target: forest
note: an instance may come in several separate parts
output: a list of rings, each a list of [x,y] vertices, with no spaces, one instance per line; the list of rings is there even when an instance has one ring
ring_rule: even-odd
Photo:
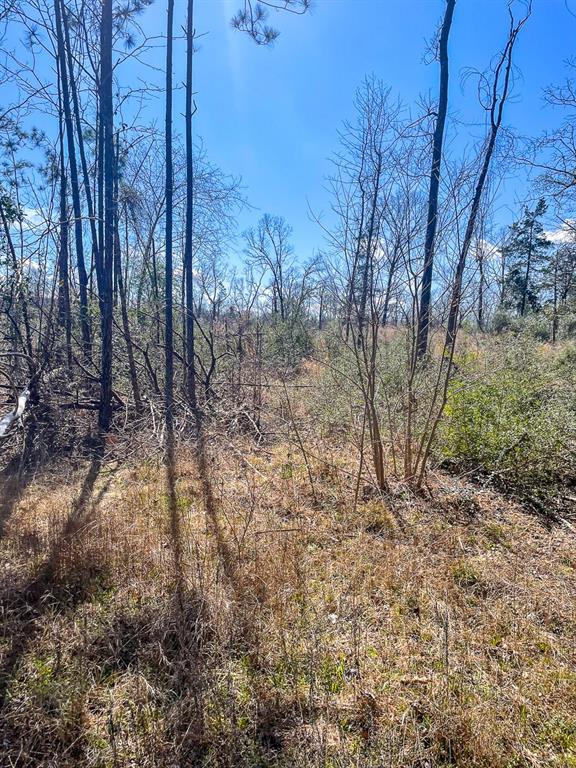
[[[0,767],[87,768],[385,768],[575,768],[576,748],[576,61],[562,55],[562,39],[576,39],[576,6],[565,0],[266,0],[0,0],[0,758]],[[313,97],[303,120],[294,77],[276,64],[285,45],[293,53],[302,59],[293,63],[304,90],[342,57],[354,74]],[[382,66],[371,71],[353,19],[379,26]],[[247,57],[262,74],[262,92],[252,78],[230,98],[218,67],[229,67],[237,85]],[[405,62],[393,69],[383,64],[397,37]],[[245,168],[229,164],[235,142],[243,145]],[[531,59],[542,69],[542,86],[533,83]],[[277,104],[288,103],[297,115],[291,124]],[[240,101],[250,87],[257,114]],[[321,205],[308,197],[312,174]],[[321,144],[316,125],[330,121]]]

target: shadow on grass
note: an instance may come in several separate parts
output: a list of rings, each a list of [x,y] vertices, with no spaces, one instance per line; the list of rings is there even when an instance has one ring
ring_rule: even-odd
[[[11,633],[10,645],[0,668],[0,714],[3,710],[11,681],[22,659],[39,629],[39,621],[49,608],[59,602],[58,591],[63,588],[63,593],[74,602],[79,602],[84,598],[78,589],[66,590],[67,586],[82,584],[85,579],[85,563],[72,559],[69,563],[63,562],[62,556],[67,547],[92,519],[110,484],[109,479],[93,499],[95,485],[101,471],[104,454],[104,440],[100,439],[96,444],[88,472],[84,479],[78,496],[62,530],[53,544],[47,558],[33,577],[26,583],[19,587],[7,589],[3,596],[5,634]],[[25,486],[21,483],[6,510],[11,513]],[[63,573],[58,572],[63,566]]]
[[[204,427],[201,414],[196,417],[196,458],[199,476],[201,481],[208,529],[214,538],[219,563],[226,582],[230,589],[234,611],[233,619],[237,625],[234,641],[239,652],[252,654],[258,647],[258,630],[255,616],[257,608],[253,591],[253,586],[246,577],[237,554],[229,545],[219,514],[217,498],[214,493]]]
[[[4,538],[6,527],[16,507],[33,478],[32,472],[19,472],[11,467],[4,470],[0,475],[0,539]]]

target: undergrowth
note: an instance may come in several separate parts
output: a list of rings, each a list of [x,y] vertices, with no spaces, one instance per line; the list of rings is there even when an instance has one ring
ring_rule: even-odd
[[[41,472],[13,474],[0,499],[1,600],[0,675],[2,766],[117,768],[191,766],[222,768],[310,766],[314,768],[441,768],[527,768],[576,766],[576,566],[573,525],[563,516],[558,524],[527,513],[511,492],[570,493],[574,352],[496,345],[480,354],[472,342],[460,349],[445,416],[434,448],[439,461],[450,459],[450,474],[431,468],[424,491],[415,492],[395,474],[392,454],[388,454],[389,491],[375,494],[368,463],[358,475],[361,420],[354,393],[345,387],[348,359],[314,360],[301,365],[297,377],[267,391],[262,440],[208,422],[206,477],[199,476],[195,445],[182,438],[170,473],[153,436],[109,437],[106,444],[85,442],[82,457],[43,461]],[[401,433],[402,338],[395,337],[383,351],[390,368],[383,373],[395,423]],[[506,495],[477,477],[500,478]]]

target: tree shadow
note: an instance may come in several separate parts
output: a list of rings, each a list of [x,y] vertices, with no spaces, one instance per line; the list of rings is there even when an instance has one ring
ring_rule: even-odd
[[[210,616],[205,598],[187,579],[184,557],[184,540],[181,514],[182,510],[178,496],[174,425],[172,419],[168,418],[166,424],[166,448],[165,461],[168,508],[175,589],[173,606],[166,608],[162,617],[164,629],[161,643],[165,658],[169,658],[175,674],[170,688],[179,694],[181,705],[174,714],[177,724],[184,736],[179,745],[179,750],[186,754],[186,759],[200,760],[204,751],[205,715],[202,699],[206,684],[209,661],[203,653],[204,642],[211,633]]]
[[[218,502],[214,493],[202,415],[198,414],[196,420],[196,460],[201,483],[208,529],[214,538],[219,563],[226,582],[230,588],[233,599],[232,604],[236,610],[234,618],[238,626],[235,636],[235,641],[242,652],[251,651],[257,646],[258,640],[257,624],[254,620],[255,608],[252,589],[241,568],[237,555],[228,544],[218,511]]]
[[[102,467],[105,445],[103,437],[96,444],[88,472],[82,483],[81,489],[63,528],[52,545],[48,556],[36,574],[23,585],[8,590],[1,596],[5,612],[5,632],[10,632],[13,637],[0,670],[0,713],[4,709],[10,684],[20,662],[40,628],[39,621],[51,606],[58,603],[58,586],[65,586],[75,580],[78,584],[82,583],[84,564],[73,559],[70,563],[63,563],[62,555],[75,536],[79,535],[91,519],[110,485],[111,476],[93,499],[94,488]],[[78,604],[83,598],[81,591],[66,591],[67,598]],[[57,573],[64,565],[64,574]],[[21,495],[24,486],[19,486]],[[15,506],[12,500],[11,509]]]
[[[6,527],[24,492],[29,485],[33,478],[33,474],[29,472],[23,472],[15,471],[11,468],[7,468],[0,473],[0,539],[4,538]]]
[[[176,468],[174,428],[171,418],[166,425],[166,478],[170,531],[172,543],[173,566],[177,600],[181,606],[186,585],[183,563],[183,548],[182,531],[176,483],[177,477]]]

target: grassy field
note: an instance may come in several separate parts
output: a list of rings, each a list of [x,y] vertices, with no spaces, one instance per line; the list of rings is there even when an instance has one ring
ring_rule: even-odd
[[[180,439],[173,468],[167,469],[152,441],[111,439],[74,460],[47,465],[42,472],[5,485],[0,503],[2,618],[0,689],[4,702],[2,725],[2,766],[323,766],[473,767],[576,766],[576,580],[575,529],[568,520],[550,524],[484,485],[434,471],[425,492],[415,494],[399,481],[382,497],[368,485],[356,487],[357,459],[337,434],[301,427],[298,441],[281,432],[259,446],[249,437],[207,434],[206,479],[200,480],[193,448]],[[305,418],[305,396],[292,407]]]

